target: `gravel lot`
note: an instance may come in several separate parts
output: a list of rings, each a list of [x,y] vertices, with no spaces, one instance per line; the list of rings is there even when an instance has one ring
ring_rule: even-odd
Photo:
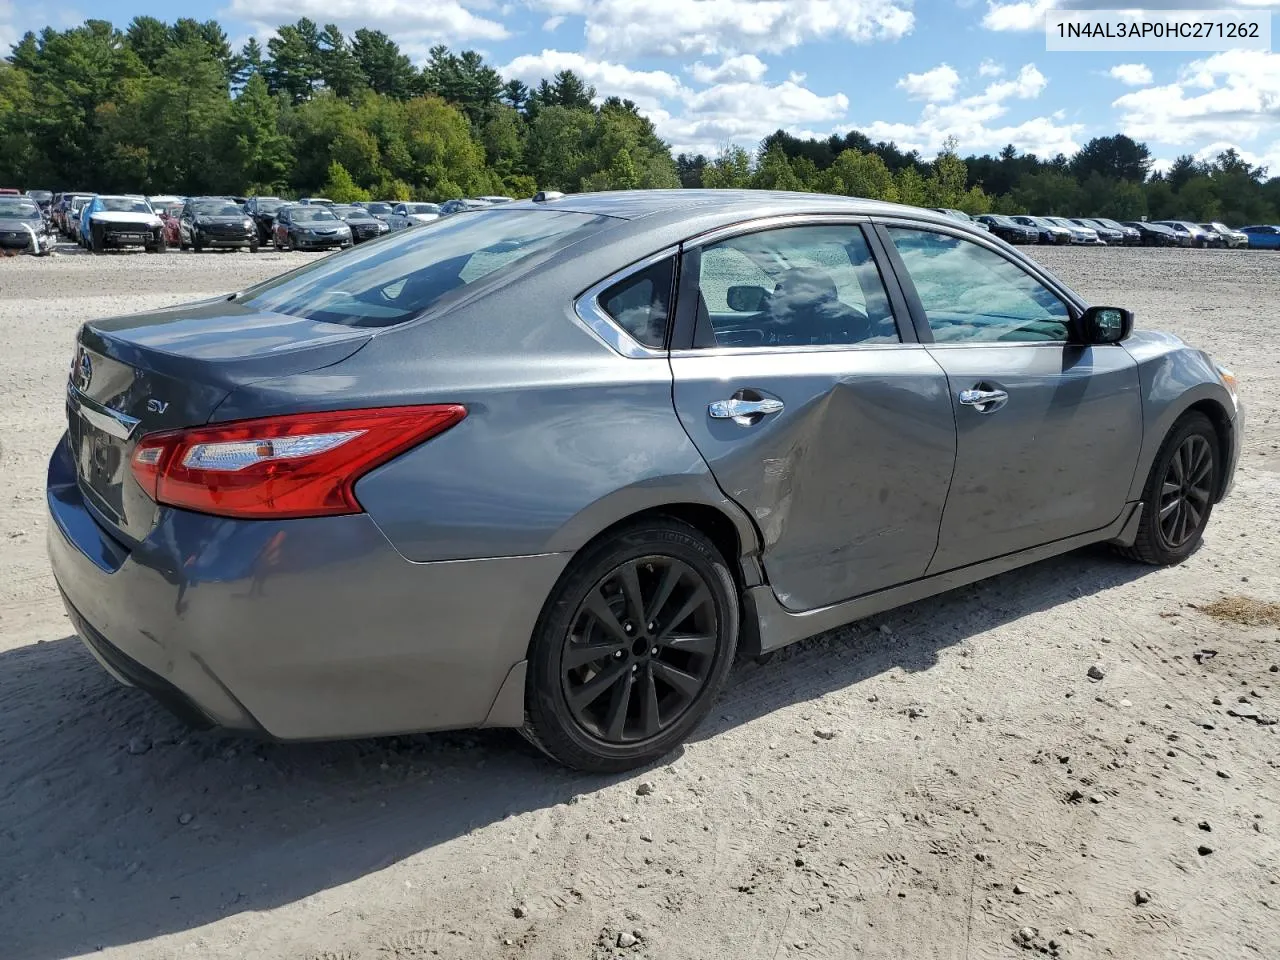
[[[414,958],[1009,957],[1040,949],[1064,957],[1280,957],[1280,724],[1280,606],[1280,356],[1275,349],[1280,257],[1259,251],[1043,249],[1042,259],[1089,299],[1134,307],[1140,325],[1161,326],[1211,350],[1241,376],[1250,432],[1234,495],[1214,514],[1203,549],[1179,568],[1151,571],[1087,549],[787,649],[767,665],[741,664],[719,706],[683,754],[643,774],[600,780],[557,770],[506,731],[285,747],[184,730],[146,696],[115,685],[71,636],[45,563],[42,485],[45,460],[62,428],[62,392],[74,331],[81,321],[230,291],[305,260],[300,254],[80,255],[72,250],[49,259],[0,259],[0,385],[9,411],[0,426],[0,826],[0,957],[48,960],[98,952],[111,958]]]

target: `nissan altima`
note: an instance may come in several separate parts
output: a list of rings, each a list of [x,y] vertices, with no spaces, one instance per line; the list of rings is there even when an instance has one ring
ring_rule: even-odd
[[[1135,329],[1127,309],[1089,304],[1036,262],[976,227],[928,210],[848,198],[741,191],[650,191],[539,197],[448,218],[321,260],[232,296],[82,325],[66,391],[67,427],[48,464],[49,555],[72,622],[87,646],[118,680],[144,688],[188,720],[292,741],[485,726],[517,728],[552,758],[582,770],[623,770],[675,749],[709,710],[736,655],[759,655],[838,625],[1089,544],[1107,542],[1140,563],[1175,564],[1193,552],[1235,472],[1244,422],[1232,373],[1170,334]]]

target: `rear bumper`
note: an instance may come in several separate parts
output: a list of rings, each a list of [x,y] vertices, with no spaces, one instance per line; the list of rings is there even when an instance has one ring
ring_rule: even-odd
[[[493,708],[506,679],[522,661],[541,607],[568,560],[568,554],[415,564],[402,558],[367,515],[284,521],[235,521],[164,508],[148,538],[130,551],[110,537],[83,503],[65,436],[50,461],[48,484],[48,553],[69,613],[88,649],[119,679],[147,690],[187,720],[287,739],[322,739],[520,723],[523,711],[505,695],[500,717]]]

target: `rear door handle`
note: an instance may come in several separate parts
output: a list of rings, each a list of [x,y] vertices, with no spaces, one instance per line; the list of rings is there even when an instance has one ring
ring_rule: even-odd
[[[980,413],[994,412],[1003,406],[1010,398],[1006,391],[998,389],[983,389],[979,387],[970,389],[961,390],[959,394],[959,402],[963,405],[971,406]]]
[[[742,425],[751,425],[763,416],[781,412],[784,408],[783,401],[774,398],[746,399],[736,397],[725,400],[713,401],[708,407],[711,418],[724,419],[731,419]]]

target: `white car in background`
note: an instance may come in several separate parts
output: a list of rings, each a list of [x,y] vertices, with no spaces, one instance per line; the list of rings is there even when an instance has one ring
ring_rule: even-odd
[[[402,202],[396,204],[386,221],[393,231],[431,222],[439,218],[440,214],[440,208],[438,204],[423,202]]]
[[[489,204],[497,204],[513,202],[514,198],[506,196],[488,195],[476,197],[474,198]]]

